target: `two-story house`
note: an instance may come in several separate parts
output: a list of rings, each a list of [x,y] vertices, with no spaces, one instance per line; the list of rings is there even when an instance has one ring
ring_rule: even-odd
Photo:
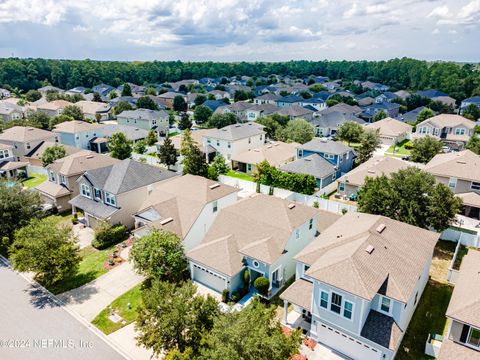
[[[270,93],[266,93],[253,99],[254,104],[260,105],[267,104],[271,104],[276,105],[276,103],[281,97],[281,96],[274,94]]]
[[[164,110],[137,109],[135,110],[130,110],[124,111],[117,115],[117,121],[118,125],[124,125],[137,127],[148,131],[148,130],[152,129],[156,131],[159,135],[164,136],[168,135],[169,123],[169,117],[168,113]]]
[[[480,109],[480,96],[475,96],[470,98],[464,99],[461,103],[460,107],[460,111],[462,114],[464,110],[471,105],[473,105]],[[479,119],[474,119],[477,120]]]
[[[369,122],[371,122],[373,118],[377,113],[382,111],[386,113],[388,117],[394,118],[398,116],[400,108],[400,104],[388,102],[382,102],[380,103],[376,103],[364,107],[362,112],[359,116]]]
[[[72,146],[86,150],[92,150],[91,142],[98,137],[103,136],[102,130],[103,126],[101,125],[78,120],[74,120],[70,121],[67,121],[56,125],[53,130],[54,133],[58,134],[59,142],[65,145]]]
[[[109,120],[112,115],[112,106],[109,104],[101,102],[87,101],[79,101],[74,104],[81,109],[85,119],[88,119],[94,121],[102,121]]]
[[[24,109],[20,106],[14,103],[7,101],[0,100],[0,119],[4,122],[10,122],[10,121],[22,119],[24,116]]]
[[[202,144],[205,149],[210,146],[214,148],[217,153],[221,154],[225,158],[226,162],[230,164],[232,156],[262,146],[265,142],[266,133],[263,129],[263,126],[254,122],[248,122],[248,123],[228,125],[220,129],[212,129],[207,134],[202,137]]]
[[[455,282],[455,287],[447,310],[446,315],[449,320],[448,332],[442,343],[439,356],[439,360],[461,359],[480,359],[480,251],[469,250],[468,254],[463,257],[458,277]]]
[[[277,106],[281,107],[282,108],[289,107],[295,105],[300,105],[304,100],[304,98],[300,96],[296,95],[288,95],[283,97],[282,97],[276,101]]]
[[[199,244],[209,229],[221,209],[236,202],[239,189],[198,176],[188,174],[164,181],[154,187],[138,211],[134,214],[135,222],[134,235],[139,238],[155,229],[175,232],[182,240],[184,248],[187,252]]]
[[[365,121],[359,118],[352,114],[347,114],[337,111],[329,112],[326,113],[322,112],[311,120],[309,122],[314,126],[315,132],[316,137],[329,137],[335,135],[337,131],[340,126],[347,122],[355,122],[361,125],[365,125]]]
[[[266,103],[265,104],[257,105],[251,105],[246,111],[246,120],[249,121],[255,121],[261,117],[263,117],[274,113],[279,111],[280,109],[279,107],[274,104]]]
[[[70,200],[79,195],[79,186],[76,180],[87,171],[112,165],[121,161],[110,157],[86,150],[82,150],[55,161],[46,167],[48,174],[48,180],[34,188],[40,195],[45,204],[49,204],[56,208],[61,212],[66,210],[71,209]]]
[[[241,200],[221,210],[200,244],[187,252],[192,280],[200,283],[220,293],[226,288],[231,294],[239,289],[254,283],[255,279],[263,276],[269,280],[269,289],[267,297],[271,297],[281,289],[286,281],[295,274],[295,264],[293,257],[309,243],[314,238],[317,231],[317,218],[320,210],[275,197],[258,194],[252,197]],[[250,272],[250,284],[244,284],[244,271]]]
[[[78,182],[80,194],[68,202],[72,205],[72,213],[76,213],[78,208],[84,213],[86,225],[94,228],[99,221],[105,221],[113,225],[120,223],[130,229],[134,227],[134,219],[132,215],[138,211],[155,184],[175,176],[174,173],[152,166],[129,159],[126,159],[112,165],[88,171],[78,178]]]
[[[303,119],[309,121],[313,119],[315,112],[315,111],[295,104],[290,106],[281,108],[280,110],[276,112],[277,114],[288,117],[291,120],[299,119]]]
[[[330,140],[323,138],[315,138],[310,141],[297,147],[297,159],[305,158],[311,155],[316,154],[330,162],[336,169],[334,180],[351,170],[353,166],[355,154],[352,148],[340,142]]]
[[[348,213],[337,220],[296,256],[296,281],[280,296],[284,301],[284,323],[293,327],[302,326],[312,338],[353,359],[360,360],[394,359],[406,330],[428,280],[433,253],[439,234],[381,216],[361,213]],[[288,314],[289,303],[293,305],[294,313]]]
[[[26,172],[26,168],[28,164],[27,162],[16,161],[16,157],[14,155],[13,151],[13,147],[14,146],[0,143],[0,178],[6,178],[8,179],[13,178],[17,178],[20,176],[20,172]]]
[[[52,117],[56,116],[61,114],[65,108],[65,107],[69,106],[74,105],[74,104],[65,100],[54,100],[54,101],[42,103],[42,104],[37,105],[37,111],[44,113],[49,116]]]
[[[427,136],[433,137],[443,142],[447,145],[454,149],[460,150],[464,149],[471,136],[474,134],[475,122],[474,122],[459,115],[451,114],[441,114],[425,120],[417,125],[415,133],[411,136],[415,139]]]
[[[31,151],[45,142],[51,142],[55,143],[58,142],[57,134],[49,131],[32,127],[16,126],[5,130],[0,135],[0,143],[11,145],[13,148],[13,154],[18,161],[23,161],[25,158]]]

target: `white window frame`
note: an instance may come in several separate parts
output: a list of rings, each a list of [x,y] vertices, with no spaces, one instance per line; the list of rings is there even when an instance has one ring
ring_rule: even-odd
[[[80,191],[81,195],[87,198],[92,199],[91,189],[90,186],[87,185],[82,183],[81,185],[80,183]]]
[[[320,290],[319,305],[319,307],[325,309],[325,310],[329,310],[330,298],[330,293],[326,291]],[[326,303],[326,307],[322,306],[322,294],[326,294],[327,296]]]
[[[102,194],[100,189],[96,188],[94,188],[93,195],[96,201],[97,200],[101,200],[102,198]],[[100,195],[98,198],[96,195],[96,191],[98,191]]]
[[[382,295],[380,295],[378,306],[378,311],[384,314],[391,315],[392,313],[393,306],[393,302],[392,299]],[[389,308],[388,312],[382,309],[382,304],[384,299],[387,299],[389,302]]]
[[[312,217],[309,221],[309,230],[313,229],[313,219]]]
[[[450,177],[448,181],[448,187],[451,189],[456,189],[458,179],[454,177]]]
[[[343,303],[343,307],[342,316],[347,319],[349,320],[353,320],[354,311],[353,313],[354,306],[354,303],[351,302],[347,300],[344,300]],[[351,305],[351,309],[349,310],[346,309],[346,303],[350,304]],[[346,316],[345,315],[345,311],[349,311],[351,315],[350,314],[350,318]]]
[[[218,210],[218,201],[214,201],[212,204],[212,209],[213,213],[216,213]]]
[[[336,314],[342,316],[343,300],[343,295],[340,294],[335,292],[331,292],[330,301],[330,305],[329,309],[331,312]],[[340,305],[333,303],[333,300],[335,294],[338,297],[340,297]],[[336,311],[332,310],[332,306],[339,307],[339,312],[337,313]]]
[[[343,182],[339,182],[339,192],[344,192],[345,190],[345,183]]]
[[[60,174],[60,183],[64,185],[67,185],[67,181],[65,175]]]
[[[466,341],[466,345],[474,349],[479,349],[480,347],[480,341],[478,345],[472,344],[470,343],[471,335],[471,334],[473,330],[478,331],[480,332],[480,329],[479,329],[475,327],[470,326],[470,327]]]
[[[51,182],[55,182],[56,184],[57,179],[56,174],[53,172],[49,172],[49,179]]]
[[[466,131],[466,129],[464,128],[456,128],[455,131],[455,135],[465,135]]]
[[[107,192],[104,192],[104,200],[105,204],[116,207],[116,199],[115,195]],[[113,203],[112,201],[113,198]]]

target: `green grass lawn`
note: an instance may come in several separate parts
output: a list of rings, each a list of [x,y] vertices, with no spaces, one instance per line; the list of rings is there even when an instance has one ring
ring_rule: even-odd
[[[408,143],[412,143],[408,140],[405,140],[400,143],[399,144],[390,146],[387,150],[386,153],[398,154],[399,155],[406,156],[404,155],[408,156],[411,154],[411,150],[405,148],[405,145]]]
[[[173,137],[179,134],[179,132],[171,132],[173,133],[169,133],[168,135],[169,139],[171,137]]]
[[[80,255],[82,259],[79,265],[78,272],[74,275],[65,279],[58,283],[48,288],[52,293],[57,294],[79,287],[91,281],[108,272],[108,270],[104,268],[104,263],[114,250],[115,246],[102,250],[98,250],[90,246],[80,250]]]
[[[447,321],[445,314],[452,294],[453,288],[451,285],[430,280],[426,287],[410,323],[396,357],[397,360],[410,360],[433,359],[424,353],[425,345],[429,333],[433,333],[443,335],[445,331]]]
[[[240,179],[249,181],[254,182],[254,181],[253,177],[245,173],[239,172],[233,171],[235,170],[229,170],[226,175],[232,177]]]
[[[33,188],[46,181],[47,180],[47,176],[46,175],[38,174],[31,174],[31,176],[23,181],[22,180],[22,185],[28,188]]]
[[[136,320],[138,307],[141,301],[141,284],[139,284],[116,299],[106,308],[100,312],[91,323],[107,335]],[[126,324],[122,324],[122,322],[115,323],[108,319],[110,312],[110,308],[117,312],[126,322]],[[127,305],[130,304],[130,309]]]

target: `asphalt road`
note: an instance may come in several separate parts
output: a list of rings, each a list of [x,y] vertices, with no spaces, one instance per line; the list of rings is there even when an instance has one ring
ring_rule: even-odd
[[[20,275],[12,270],[0,260],[0,360],[38,360],[42,359],[55,360],[91,360],[104,359],[108,360],[125,359],[124,357],[81,321],[74,317],[57,302],[40,288],[36,287]]]

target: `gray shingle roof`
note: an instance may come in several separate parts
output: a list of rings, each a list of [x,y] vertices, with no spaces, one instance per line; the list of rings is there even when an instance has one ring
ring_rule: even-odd
[[[249,122],[249,123],[229,125],[222,128],[213,130],[208,136],[213,138],[217,138],[227,140],[235,140],[266,133],[263,130],[264,126],[256,123]]]
[[[347,122],[356,122],[363,125],[367,122],[357,117],[352,114],[346,114],[339,112],[330,112],[332,113],[321,114],[321,116],[315,118],[309,122],[313,125],[323,128],[331,128],[336,129],[341,125]]]
[[[121,117],[139,119],[156,120],[154,119],[164,118],[169,116],[167,112],[164,110],[159,110],[141,109],[137,109],[135,110],[130,110],[124,111],[117,116],[117,117]]]
[[[347,153],[345,152],[353,151],[351,148],[339,141],[335,141],[319,138],[315,138],[310,141],[306,143],[298,148],[309,151],[333,154],[338,154],[336,155]]]
[[[119,194],[163,180],[176,176],[176,174],[156,167],[138,162],[131,159],[125,159],[117,164],[110,166],[89,171],[83,175],[91,182],[93,186],[113,194]]]
[[[311,175],[318,179],[321,179],[335,172],[335,168],[330,162],[326,160],[322,157],[316,154],[314,154],[304,158],[298,159],[290,163],[284,165],[280,167],[280,170],[291,173],[302,174],[306,174]]]
[[[105,205],[101,202],[94,201],[84,197],[81,195],[77,196],[68,202],[75,207],[83,210],[83,211],[92,215],[95,217],[102,219],[106,219],[112,216],[116,212],[120,210],[114,207]]]
[[[109,124],[104,126],[103,131],[103,136],[107,137],[111,137],[115,133],[120,132],[126,135],[128,140],[133,141],[146,138],[148,131],[134,126],[110,124]]]

